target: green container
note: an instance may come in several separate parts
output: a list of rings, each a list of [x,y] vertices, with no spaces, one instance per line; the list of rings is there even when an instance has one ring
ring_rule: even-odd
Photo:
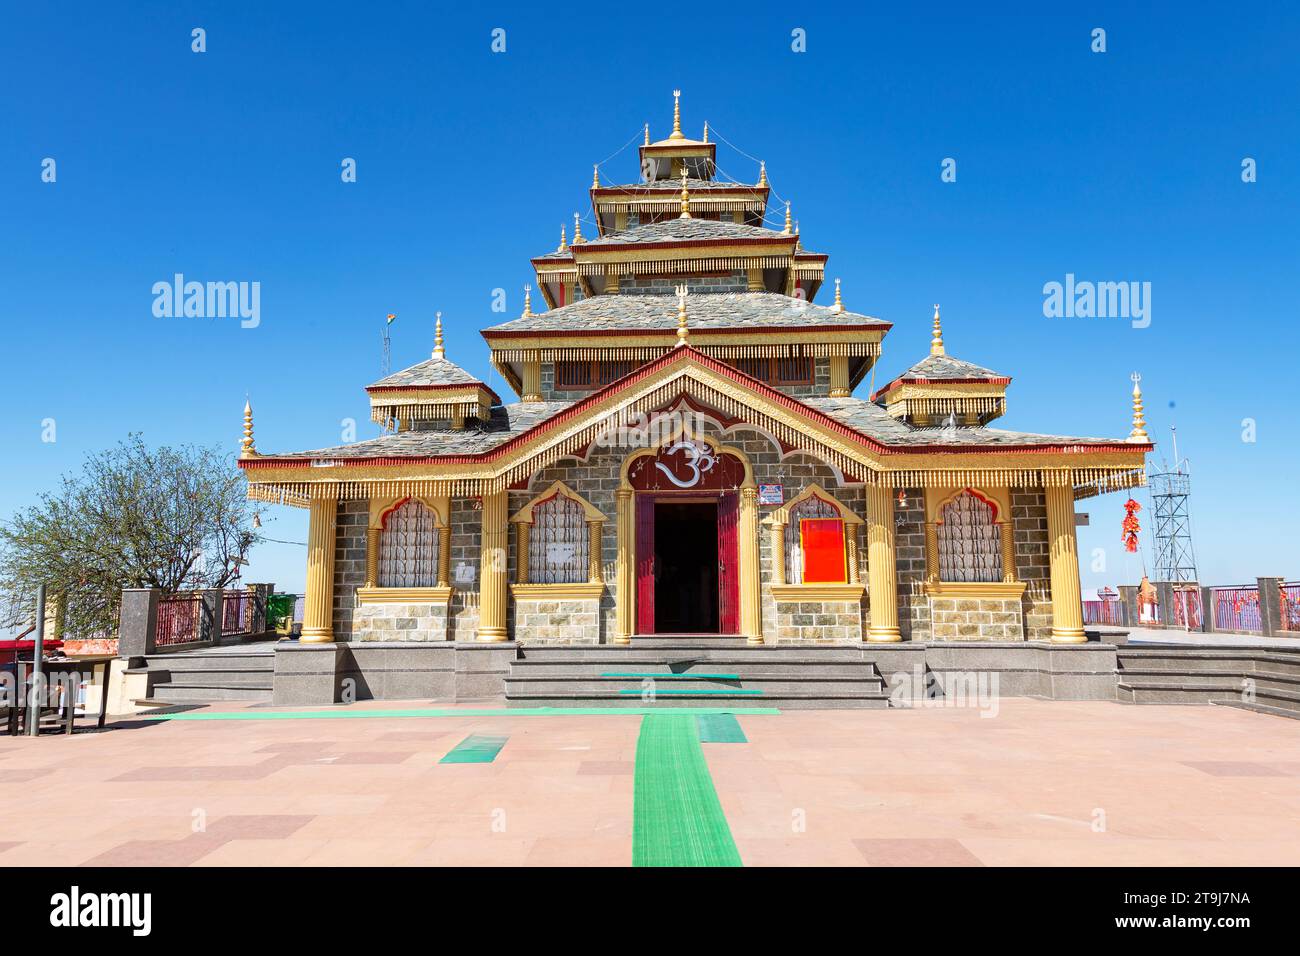
[[[291,626],[296,600],[296,594],[274,593],[268,599],[267,606],[268,630],[284,630],[287,624]]]

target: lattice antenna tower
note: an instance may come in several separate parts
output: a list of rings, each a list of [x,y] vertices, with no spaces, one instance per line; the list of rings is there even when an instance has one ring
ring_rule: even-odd
[[[1163,582],[1194,582],[1198,580],[1190,522],[1190,464],[1186,458],[1179,458],[1176,433],[1176,427],[1171,426],[1174,464],[1171,468],[1166,460],[1162,460],[1161,471],[1148,477],[1153,513],[1153,580]]]

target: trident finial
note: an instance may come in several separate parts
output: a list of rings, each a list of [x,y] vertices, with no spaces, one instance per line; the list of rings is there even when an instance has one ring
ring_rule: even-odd
[[[673,130],[669,138],[672,140],[680,140],[685,138],[681,129],[680,102],[681,93],[680,89],[673,90],[674,100],[674,113]]]
[[[933,329],[931,347],[931,355],[939,356],[946,355],[945,351],[942,336],[940,317],[940,305],[934,304]]]
[[[687,219],[692,218],[690,210],[690,201],[688,187],[688,178],[686,166],[684,164],[681,171],[681,182],[680,219]]]
[[[1136,443],[1149,443],[1149,437],[1145,429],[1144,406],[1140,386],[1141,375],[1137,372],[1132,372],[1131,379],[1134,384],[1132,394],[1133,413],[1132,430],[1127,440]]]
[[[841,296],[841,279],[835,278],[835,298],[831,311],[837,313],[842,313],[844,309]]]
[[[579,213],[575,212],[573,216],[575,227],[573,237],[573,245],[579,244],[585,241],[582,235],[580,227],[580,220]]]
[[[650,137],[649,125],[648,122],[644,124],[644,145],[650,145],[651,142]]]
[[[435,342],[432,354],[434,358],[440,358],[444,357],[445,353],[443,342],[443,337],[441,317],[441,311],[436,312],[435,331]]]
[[[254,439],[253,416],[250,402],[246,397],[246,403],[244,411],[243,437],[241,441],[240,452],[240,458],[248,458],[257,456]]]
[[[684,282],[676,287],[679,300],[678,309],[677,346],[687,345],[689,333],[687,322],[687,312],[686,301],[689,290]]]
[[[531,284],[525,284],[524,289],[524,309],[521,317],[527,317],[532,315],[531,304]]]

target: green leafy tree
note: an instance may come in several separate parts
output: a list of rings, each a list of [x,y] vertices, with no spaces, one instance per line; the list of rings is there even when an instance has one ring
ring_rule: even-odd
[[[236,579],[254,541],[253,510],[231,456],[213,448],[190,446],[149,448],[136,433],[113,448],[89,455],[80,474],[63,477],[58,490],[41,495],[39,501],[0,524],[0,625],[13,626],[33,618],[36,586],[44,582],[49,598],[63,600],[66,633],[85,636],[115,631],[121,588],[157,587],[166,593],[193,589],[224,587]]]

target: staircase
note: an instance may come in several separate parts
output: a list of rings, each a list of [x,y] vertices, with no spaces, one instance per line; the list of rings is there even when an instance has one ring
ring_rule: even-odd
[[[889,702],[880,671],[855,647],[747,647],[744,642],[713,638],[634,638],[631,647],[601,645],[522,647],[505,680],[506,706],[615,707],[673,706],[678,707],[778,707],[782,709],[844,709],[885,708]]]
[[[1212,703],[1292,717],[1300,717],[1300,650],[1260,647],[1231,648],[1177,645],[1128,645],[1119,646],[1117,657],[1117,694],[1120,701],[1136,703]],[[1247,679],[1252,682],[1253,700],[1245,695]]]
[[[155,655],[145,658],[147,668],[153,676],[148,702],[172,704],[224,701],[271,702],[274,667],[274,642],[262,649],[240,648]]]

